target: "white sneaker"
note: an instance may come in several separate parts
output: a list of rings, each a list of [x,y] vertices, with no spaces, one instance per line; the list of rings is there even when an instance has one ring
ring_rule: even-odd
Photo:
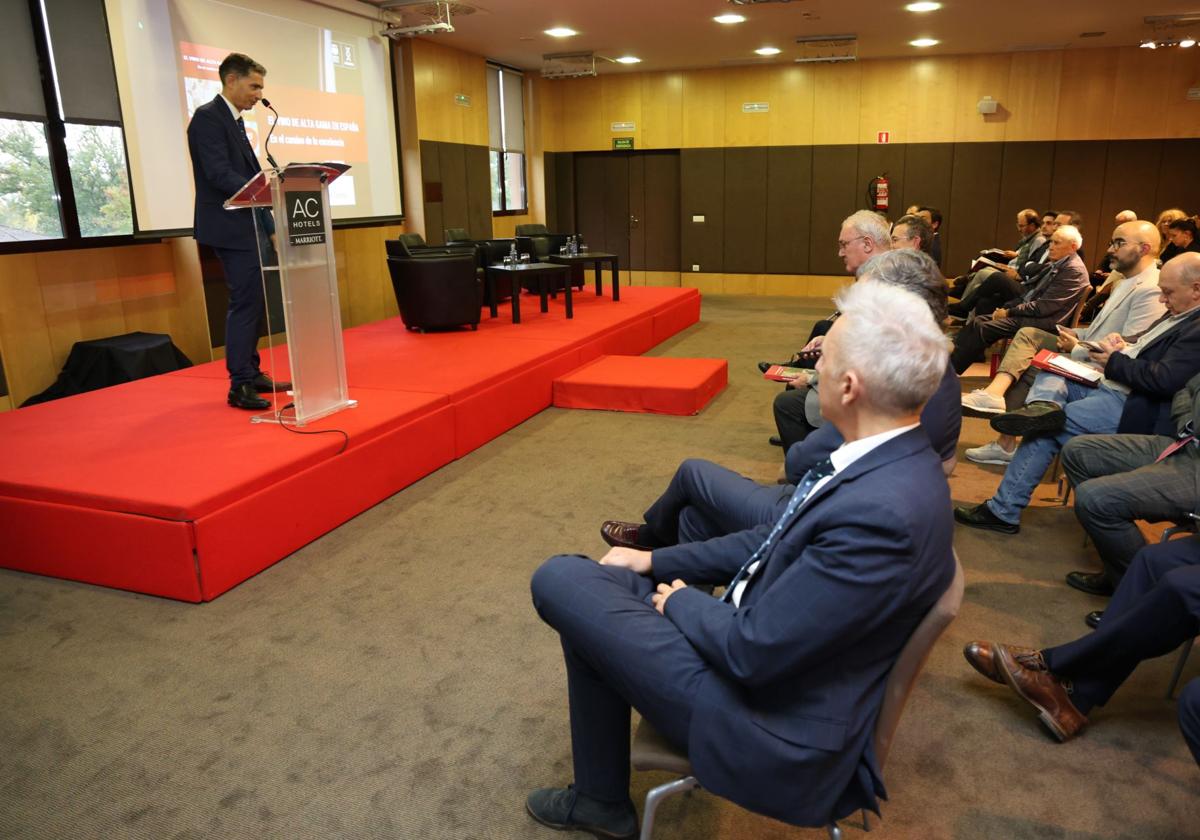
[[[961,404],[965,408],[984,413],[993,414],[1003,413],[1007,410],[1004,399],[988,393],[982,389],[977,389],[962,397]]]
[[[983,446],[965,450],[965,457],[973,463],[999,465],[1006,465],[1012,460],[1015,450],[1011,452],[1007,451],[995,440]]]

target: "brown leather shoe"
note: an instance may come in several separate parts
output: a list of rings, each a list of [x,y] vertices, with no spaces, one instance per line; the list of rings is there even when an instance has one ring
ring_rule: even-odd
[[[639,540],[640,525],[620,521],[610,520],[604,522],[599,530],[602,538],[609,546],[649,551],[652,547],[642,544]]]
[[[963,654],[968,663],[979,673],[995,683],[1006,684],[997,666],[995,655],[995,649],[1000,646],[992,642],[976,640],[968,643],[963,650]],[[1036,649],[1016,646],[1004,646],[1022,664],[1029,660],[1040,662],[1040,654]]]
[[[1089,720],[1073,704],[1066,688],[1058,678],[1048,671],[1039,653],[1034,660],[1025,659],[1027,664],[1018,661],[1009,648],[1003,645],[995,645],[993,655],[994,661],[1006,684],[1019,696],[1038,710],[1040,720],[1059,741],[1069,740],[1085,728]],[[1040,665],[1040,669],[1029,665]]]

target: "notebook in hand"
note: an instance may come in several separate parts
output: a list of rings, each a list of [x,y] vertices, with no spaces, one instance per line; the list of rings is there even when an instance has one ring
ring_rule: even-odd
[[[790,367],[779,365],[772,365],[767,369],[763,375],[765,379],[781,382],[792,382],[802,376],[810,376],[814,371],[810,369]]]

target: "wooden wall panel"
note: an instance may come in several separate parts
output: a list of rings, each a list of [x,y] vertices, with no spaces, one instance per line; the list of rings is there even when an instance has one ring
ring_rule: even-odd
[[[837,254],[837,240],[842,220],[863,204],[856,181],[858,168],[858,147],[854,145],[812,147],[812,203],[809,248],[810,273],[839,275],[844,273],[844,263]],[[865,183],[861,186],[865,192]]]
[[[1143,138],[1157,133],[1154,127],[1166,124],[1168,102],[1171,92],[1169,81],[1174,50],[1151,50],[1134,47],[1125,47],[1110,51],[1116,68],[1112,95],[1115,115],[1108,136],[1112,139]]]
[[[486,238],[492,230],[491,185],[489,150],[486,146],[476,145],[463,145],[467,196],[467,222],[465,226],[473,239]],[[514,223],[520,223],[527,220],[521,216],[513,216]]]
[[[724,229],[724,149],[688,149],[684,148],[680,153],[681,270],[689,273],[694,265],[700,265],[699,272],[724,272],[724,242],[721,234]],[[704,216],[704,222],[693,222],[693,216]]]
[[[545,203],[544,223],[551,232],[560,230],[558,225],[559,207],[559,194],[558,171],[556,161],[559,153],[544,152],[544,177]]]
[[[679,72],[647,73],[642,78],[642,91],[640,125],[641,135],[640,147],[648,149],[679,149],[683,144],[683,74]]]
[[[950,201],[954,145],[949,143],[931,143],[927,144],[911,144],[906,148],[904,170],[904,189],[893,193],[892,201],[897,215],[911,205],[931,206],[942,210],[944,215]],[[865,192],[866,182],[861,186]]]
[[[562,141],[564,150],[601,150],[610,148],[608,125],[602,123],[603,104],[602,83],[599,77],[564,80],[557,82],[561,87]]]
[[[684,74],[682,95],[683,111],[682,148],[706,148],[723,147],[725,139],[725,122],[724,71],[717,69],[691,71]]]
[[[1012,55],[975,55],[957,57],[954,111],[954,141],[959,142],[998,142],[1006,139],[1006,124],[1009,113],[1008,83],[1011,73]],[[995,115],[982,115],[978,113],[977,102],[985,96],[991,96],[1001,104]]]
[[[837,144],[853,144],[858,142],[859,135],[862,62],[845,62],[836,64],[814,66],[814,116],[813,143],[818,145]]]
[[[680,160],[678,152],[658,152],[639,155],[645,162],[644,179],[645,203],[642,222],[645,240],[645,270],[649,272],[678,272],[680,264]],[[672,285],[679,285],[677,277]]]
[[[488,110],[486,80],[486,60],[482,57],[430,42],[413,40],[408,45],[412,52],[412,81],[419,138],[454,143],[470,143],[486,145],[488,141]],[[458,105],[454,97],[460,93],[470,96],[470,106]]]
[[[1163,140],[1162,153],[1155,193],[1155,214],[1169,208],[1180,208],[1191,214],[1200,213],[1200,167],[1194,163],[1200,159],[1200,140]]]
[[[908,88],[910,61],[899,59],[886,59],[862,63],[859,130],[856,142],[861,144],[876,143],[878,131],[889,131],[892,144],[911,142],[907,135],[909,104],[909,98],[901,92]]]
[[[957,59],[953,57],[932,57],[913,60],[904,93],[910,100],[906,137],[909,143],[918,143],[944,141],[954,136],[955,126],[955,105],[957,98],[956,86],[952,83],[957,69]]]
[[[604,170],[604,180],[603,189],[595,196],[602,198],[605,233],[602,249],[618,254],[620,263],[625,266],[631,266],[629,233],[630,221],[630,156],[626,154],[616,155],[597,155]]]
[[[765,271],[775,274],[802,274],[808,272],[810,243],[808,233],[812,209],[812,179],[813,151],[811,146],[772,146],[767,151],[766,226],[766,244]]]
[[[1200,136],[1200,102],[1187,100],[1187,90],[1195,86],[1200,78],[1200,50],[1192,48],[1183,50],[1153,51],[1157,53],[1165,53],[1170,56],[1169,71],[1160,82],[1165,81],[1167,95],[1164,120],[1161,124],[1151,127],[1154,132],[1151,136],[1160,136],[1166,138],[1192,138]]]
[[[1159,140],[1110,141],[1104,175],[1101,205],[1093,238],[1095,245],[1088,251],[1089,267],[1095,267],[1109,240],[1115,214],[1126,209],[1133,209],[1139,218],[1153,221],[1160,209],[1156,205],[1157,182],[1162,160],[1163,141]]]
[[[559,198],[558,207],[557,226],[549,227],[554,232],[573,232],[578,230],[576,218],[575,177],[574,153],[567,152],[557,155],[555,162],[557,172],[556,177]],[[547,225],[551,226],[548,220]]]
[[[720,145],[727,147],[765,147],[770,142],[770,113],[743,113],[743,104],[750,102],[767,102],[770,107],[777,107],[770,102],[772,85],[770,80],[778,74],[776,68],[768,66],[744,66],[729,68],[723,72],[724,80],[724,141]]]
[[[761,273],[765,271],[767,206],[763,198],[767,192],[767,146],[727,148],[725,152],[725,187],[724,238],[725,244],[724,271],[728,273]]]
[[[1115,54],[1108,50],[1067,50],[1062,55],[1062,70],[1060,78],[1058,118],[1056,136],[1060,140],[1101,140],[1110,137],[1114,122],[1114,90],[1118,65]],[[1130,103],[1123,103],[1123,107],[1130,107]]]
[[[4,356],[10,396],[14,405],[43,390],[53,382],[62,360],[56,359],[45,315],[39,281],[36,254],[17,254],[0,257],[0,351]]]
[[[438,148],[440,167],[442,198],[442,223],[439,229],[427,229],[426,240],[432,243],[441,243],[443,238],[442,228],[457,227],[470,228],[469,202],[470,198],[467,175],[466,147],[459,143],[441,143]]]
[[[642,113],[642,78],[640,74],[615,74],[600,77],[601,82],[602,130],[609,139],[601,148],[611,148],[611,137],[633,136],[636,148],[642,148],[644,139]],[[612,122],[633,122],[636,130],[631,134],[627,132],[613,133],[611,129]]]
[[[1109,143],[1099,142],[1060,141],[1056,143],[1050,200],[1054,210],[1076,210],[1082,215],[1085,258],[1090,266],[1100,236],[1106,244],[1111,230],[1110,219],[1100,224],[1100,211]]]
[[[812,144],[814,128],[813,112],[815,95],[812,68],[805,66],[793,65],[784,67],[770,75],[769,96],[770,109],[768,124],[769,130],[767,143],[772,146],[795,146]]]
[[[1004,146],[999,198],[997,204],[997,225],[993,244],[1010,248],[1017,240],[1015,233],[1016,212],[1030,207],[1041,214],[1050,208],[1050,190],[1054,160],[1054,144],[1050,142],[1006,142]]]
[[[423,230],[414,230],[422,235],[428,243],[441,243],[443,238],[444,223],[443,202],[444,186],[442,182],[441,143],[436,141],[420,140],[420,151],[422,187]]]
[[[573,155],[574,168],[573,179],[575,190],[575,222],[574,231],[579,233],[592,248],[599,250],[606,241],[604,202],[606,169],[603,155],[582,153]]]
[[[1003,143],[959,143],[955,145],[952,173],[952,185],[949,207],[944,211],[945,219],[942,236],[943,267],[946,272],[953,275],[965,271],[971,260],[983,246],[978,243],[997,244],[992,241],[998,222],[998,205],[1003,156]]]
[[[542,146],[545,151],[561,151],[565,149],[563,137],[562,93],[564,89],[561,81],[545,79],[538,75],[533,77],[533,98],[539,113],[539,128]]]
[[[1056,139],[1063,56],[1062,51],[1035,51],[1014,55],[1011,62],[1008,89],[1009,102],[1001,102],[1007,113],[1005,141],[1031,141]]]

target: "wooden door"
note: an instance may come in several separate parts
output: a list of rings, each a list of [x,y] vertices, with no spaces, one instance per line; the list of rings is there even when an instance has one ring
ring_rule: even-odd
[[[589,247],[618,254],[623,270],[679,270],[679,157],[677,152],[575,153],[575,180],[574,189],[576,228]]]

